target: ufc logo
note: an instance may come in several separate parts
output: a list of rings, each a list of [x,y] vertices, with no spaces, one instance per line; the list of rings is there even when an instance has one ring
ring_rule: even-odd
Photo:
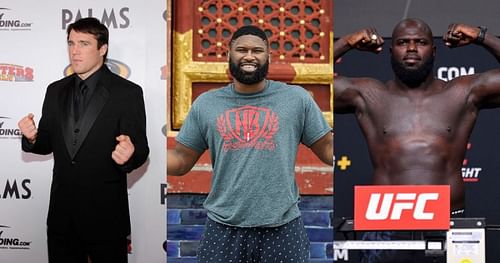
[[[379,186],[355,186],[354,213],[354,230],[418,230],[422,229],[429,230],[444,230],[449,229],[450,207],[450,185],[381,185]]]
[[[367,210],[365,216],[367,220],[382,220],[386,219],[397,220],[401,219],[402,210],[413,210],[413,218],[417,220],[432,220],[434,217],[434,213],[430,212],[425,212],[425,207],[428,200],[438,200],[439,194],[437,193],[423,193],[418,195],[415,193],[397,193],[395,197],[393,193],[383,194],[382,204],[380,201],[382,194],[380,193],[373,193],[370,198]]]

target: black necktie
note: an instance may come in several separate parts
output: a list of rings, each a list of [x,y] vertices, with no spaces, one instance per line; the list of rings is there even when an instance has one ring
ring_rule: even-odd
[[[79,84],[79,88],[76,93],[75,100],[75,121],[78,121],[79,117],[83,115],[85,108],[85,96],[87,92],[88,88],[88,87],[83,80]]]

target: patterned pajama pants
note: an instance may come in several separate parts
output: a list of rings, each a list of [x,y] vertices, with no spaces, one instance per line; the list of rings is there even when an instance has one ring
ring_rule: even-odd
[[[230,226],[218,223],[210,219],[207,219],[206,228],[201,240],[198,252],[198,263],[235,262],[254,263],[296,263],[307,263],[309,256],[309,248],[310,244],[302,219],[299,217],[282,226],[276,227],[259,227],[243,228]]]

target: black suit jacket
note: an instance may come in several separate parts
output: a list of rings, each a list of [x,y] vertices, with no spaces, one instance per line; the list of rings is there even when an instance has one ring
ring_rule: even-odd
[[[112,73],[105,65],[103,71],[84,114],[78,122],[74,123],[72,93],[74,89],[76,74],[72,75],[50,84],[47,89],[43,105],[42,114],[38,127],[38,135],[35,143],[31,144],[23,137],[22,147],[24,151],[40,154],[53,153],[54,164],[47,224],[49,234],[76,232],[83,240],[107,240],[127,236],[130,232],[130,225],[126,174],[144,163],[149,153],[146,132],[146,122],[143,95],[141,87]],[[117,165],[110,156],[117,143],[115,138],[121,134],[129,135],[135,147],[135,153],[125,165]]]

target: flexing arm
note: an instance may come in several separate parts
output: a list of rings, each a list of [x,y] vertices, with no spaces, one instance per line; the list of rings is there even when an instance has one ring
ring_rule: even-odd
[[[368,51],[378,53],[382,50],[382,46],[384,42],[381,36],[377,32],[374,28],[366,28],[350,34],[340,38],[334,44],[334,61],[336,61],[351,49],[356,49],[364,51]]]
[[[478,27],[471,26],[463,24],[449,24],[448,30],[446,34],[444,34],[443,39],[446,45],[451,48],[458,47],[474,43],[481,45],[494,55],[496,59],[500,62],[500,39],[490,34],[485,30],[483,32],[483,40],[480,39],[481,35],[481,29]]]
[[[359,91],[361,89],[368,87],[366,86],[373,80],[367,79],[354,79],[341,76],[335,73],[334,84],[334,100],[335,98],[334,109],[335,113],[353,113],[359,105],[361,97]],[[353,49],[378,53],[382,50],[383,40],[374,28],[366,28],[340,38],[334,44],[334,61],[336,61],[349,51]]]
[[[455,80],[458,85],[465,84],[469,86],[471,90],[473,101],[479,108],[485,108],[500,107],[500,70],[497,69],[474,75],[470,77],[463,77]],[[480,41],[481,35],[481,30],[480,28],[463,24],[451,24],[448,28],[447,33],[442,37],[446,45],[451,48],[467,45],[473,43],[481,45],[491,53],[500,62],[500,39],[484,31],[484,40]]]
[[[167,151],[167,175],[183,175],[190,171],[191,169],[201,156],[203,152],[198,152],[177,142],[175,148]]]

